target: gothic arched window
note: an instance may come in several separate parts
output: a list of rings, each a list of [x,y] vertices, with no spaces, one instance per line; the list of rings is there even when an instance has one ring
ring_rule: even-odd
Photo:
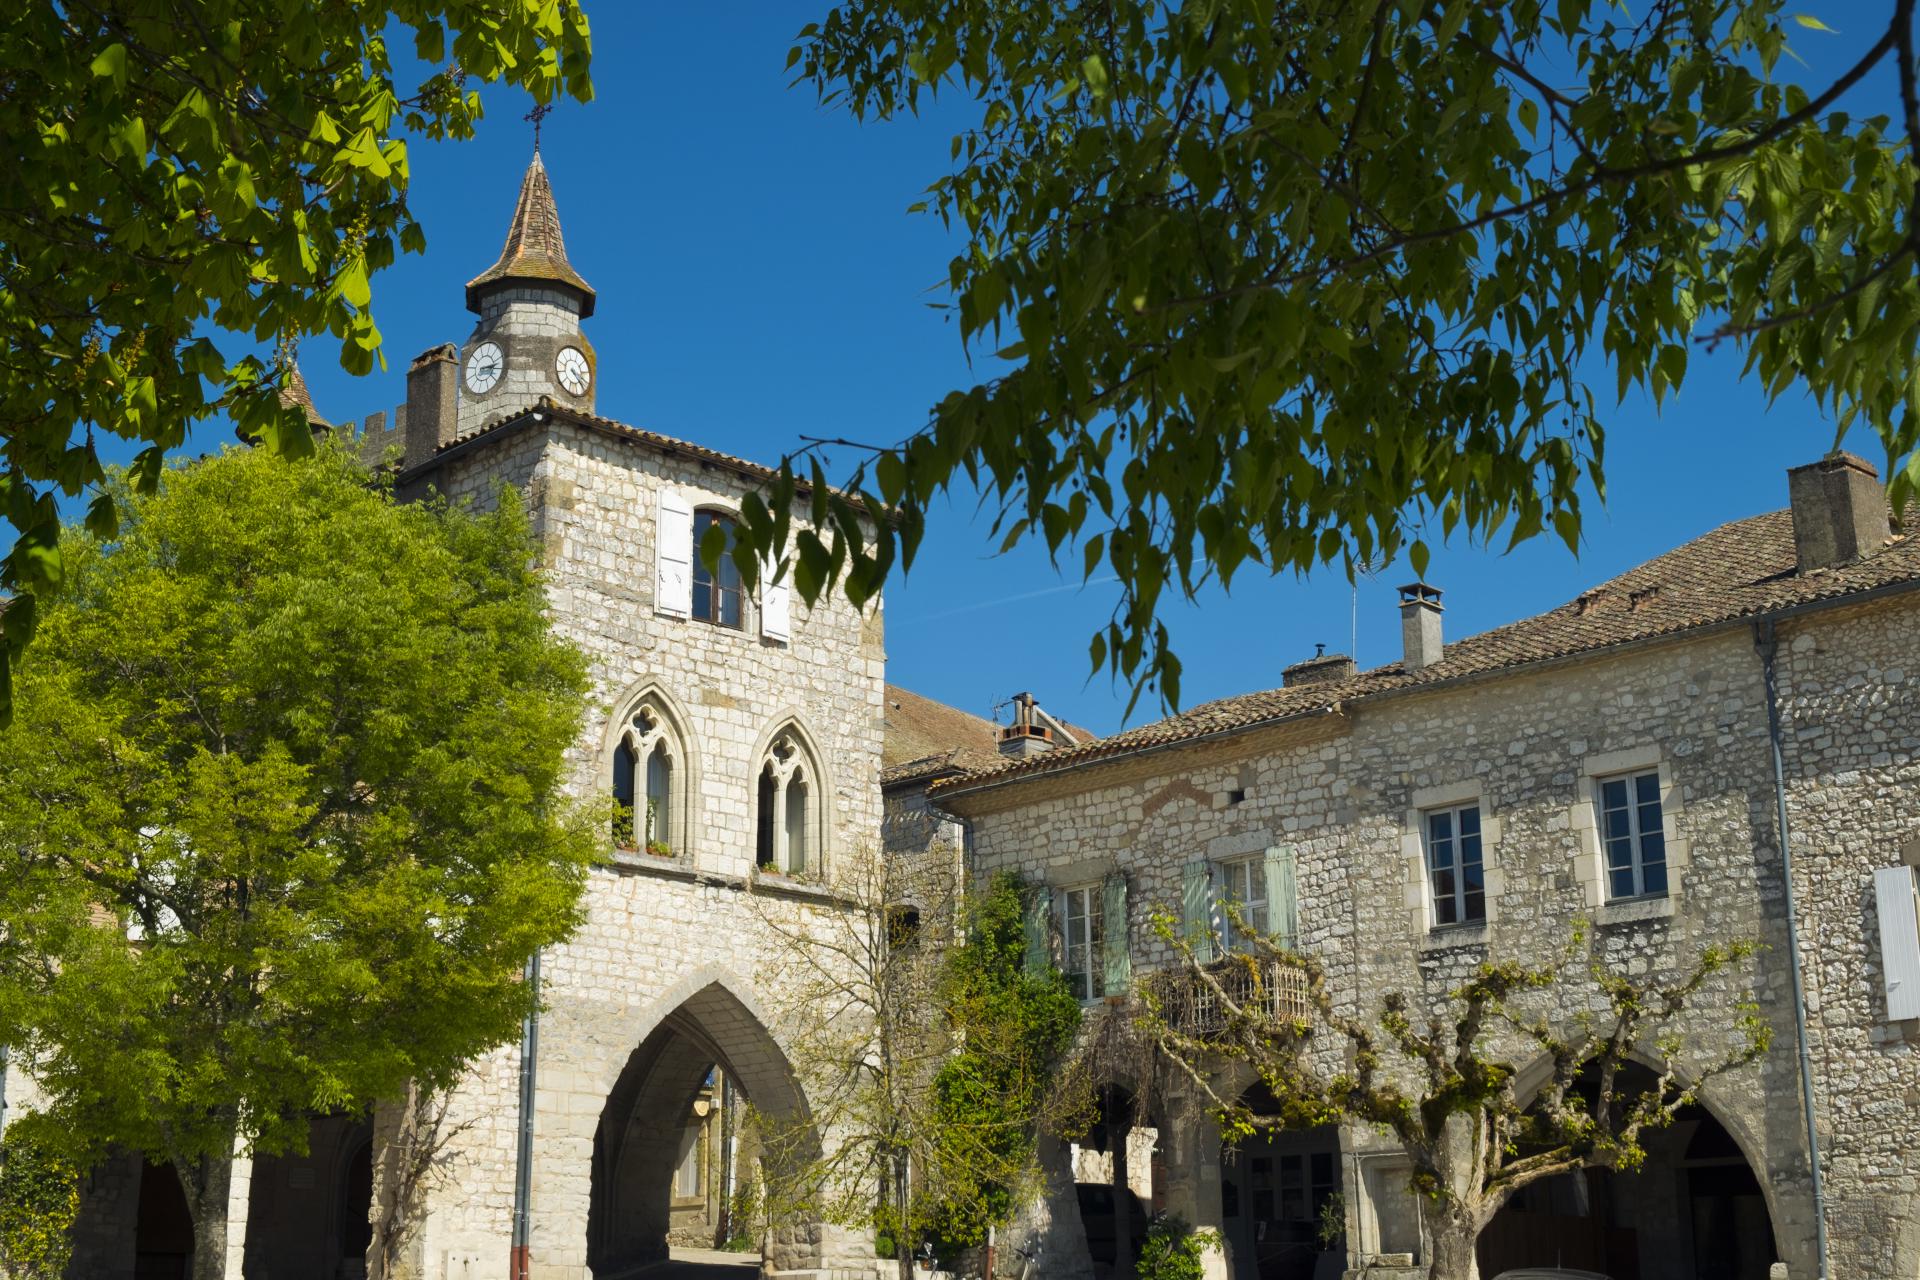
[[[759,867],[797,876],[816,870],[821,856],[818,770],[799,736],[791,727],[776,735],[767,749],[757,782],[756,825],[756,862]]]
[[[617,844],[662,856],[678,854],[684,842],[684,770],[679,767],[684,757],[678,737],[661,708],[650,700],[642,702],[629,719],[614,752],[612,790],[616,805],[614,832]]]

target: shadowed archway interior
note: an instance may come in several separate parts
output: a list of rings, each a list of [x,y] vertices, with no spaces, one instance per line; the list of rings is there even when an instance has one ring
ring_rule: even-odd
[[[588,1232],[588,1262],[598,1280],[619,1280],[665,1258],[672,1203],[672,1179],[690,1107],[715,1066],[732,1079],[757,1111],[785,1125],[797,1122],[805,1136],[799,1158],[818,1143],[808,1124],[806,1102],[784,1054],[754,1014],[721,983],[708,984],[665,1017],[633,1051],[607,1099],[595,1136]],[[816,1266],[818,1233],[805,1223],[781,1224],[768,1243],[774,1263],[782,1269]]]

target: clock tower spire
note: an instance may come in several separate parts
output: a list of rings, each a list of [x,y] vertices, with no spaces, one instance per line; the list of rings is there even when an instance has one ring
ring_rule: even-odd
[[[480,318],[461,351],[462,369],[457,431],[462,436],[500,417],[530,407],[543,395],[588,412],[593,410],[597,358],[580,330],[580,322],[593,314],[596,293],[568,261],[550,179],[537,147],[522,183],[503,249],[496,263],[466,284],[466,304]]]

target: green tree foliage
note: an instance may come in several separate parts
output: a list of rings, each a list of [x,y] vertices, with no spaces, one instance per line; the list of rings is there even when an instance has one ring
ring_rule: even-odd
[[[1155,611],[1162,599],[1257,566],[1269,572],[1376,564],[1403,552],[1423,574],[1430,541],[1451,534],[1515,541],[1549,530],[1577,550],[1585,498],[1603,494],[1604,399],[1640,387],[1659,399],[1685,379],[1692,342],[1731,340],[1772,395],[1800,382],[1846,426],[1863,419],[1886,445],[1896,500],[1919,481],[1916,338],[1920,333],[1913,139],[1920,131],[1912,0],[1899,0],[1884,27],[1861,15],[1858,60],[1837,82],[1810,91],[1778,77],[1789,36],[1838,41],[1813,18],[1791,23],[1782,0],[1678,0],[1627,8],[1606,0],[980,0],[843,0],[802,31],[789,59],[800,79],[861,120],[890,120],[941,94],[965,101],[971,117],[922,205],[969,238],[947,272],[961,340],[990,374],[944,398],[905,440],[860,442],[869,450],[836,494],[813,455],[792,462],[765,507],[748,506],[740,563],[777,546],[807,599],[840,581],[855,601],[871,596],[897,559],[910,566],[928,502],[958,484],[985,490],[1009,541],[1034,536],[1078,571],[1116,575],[1123,599],[1091,647],[1091,662],[1177,703],[1179,666]],[[1834,108],[1847,88],[1879,66],[1900,67],[1900,118],[1851,116]],[[790,530],[786,499],[809,485],[815,532]]]
[[[1036,1134],[1057,1070],[1079,1029],[1081,1012],[1060,971],[1050,965],[1042,972],[1026,971],[1021,881],[1003,872],[992,879],[971,902],[964,941],[950,952],[940,1002],[953,1031],[956,1050],[934,1077],[932,1093],[934,1148],[929,1157],[925,1196],[915,1212],[917,1230],[934,1240],[943,1255],[984,1242],[988,1226],[1005,1224],[1032,1183]]]
[[[248,449],[163,472],[154,494],[125,498],[126,518],[112,542],[68,531],[68,587],[44,607],[39,639],[19,672],[17,717],[0,736],[0,845],[10,852],[0,891],[0,1042],[21,1052],[75,1141],[140,1148],[179,1172],[196,1228],[196,1275],[219,1265],[234,1145],[270,1152],[302,1149],[312,1112],[359,1109],[412,1081],[439,1090],[474,1056],[512,1037],[529,1006],[523,963],[573,928],[596,824],[561,804],[557,790],[584,705],[583,661],[548,634],[528,521],[509,492],[490,516],[390,501],[338,447],[297,463]]]
[[[72,1253],[71,1229],[78,1212],[80,1169],[65,1152],[65,1143],[56,1131],[51,1116],[29,1115],[13,1121],[0,1136],[0,1275],[10,1280],[61,1280]]]
[[[1164,1216],[1154,1220],[1146,1233],[1134,1271],[1136,1280],[1201,1280],[1205,1273],[1204,1258],[1208,1247],[1218,1242],[1218,1234],[1211,1231],[1195,1231],[1182,1219],[1176,1216]]]
[[[0,398],[0,513],[20,535],[0,569],[0,590],[17,596],[0,627],[0,717],[5,717],[8,667],[32,633],[37,598],[64,578],[54,494],[79,495],[104,480],[96,442],[102,434],[146,444],[132,472],[136,489],[149,488],[193,421],[222,413],[271,446],[298,455],[312,450],[306,420],[277,401],[281,372],[216,341],[297,343],[305,335],[330,334],[347,369],[366,373],[380,352],[369,278],[403,250],[422,252],[426,239],[408,209],[408,137],[469,138],[482,109],[475,82],[506,81],[545,103],[559,92],[590,98],[588,23],[576,0],[366,0],[332,5],[295,0],[96,0],[5,5],[0,21],[0,129],[8,178],[0,195],[0,334],[5,363]],[[395,52],[426,64],[426,78],[409,90],[396,81]],[[114,500],[102,492],[89,514],[95,532],[111,536]]]
[[[1545,1179],[1594,1167],[1632,1172],[1646,1159],[1642,1136],[1670,1124],[1708,1082],[1758,1061],[1771,1045],[1771,1032],[1751,996],[1727,991],[1729,970],[1755,953],[1751,942],[1706,946],[1684,972],[1631,978],[1605,962],[1583,922],[1555,961],[1533,967],[1513,960],[1485,960],[1460,987],[1440,995],[1386,990],[1356,1013],[1334,996],[1320,962],[1245,924],[1235,911],[1235,931],[1246,947],[1212,963],[1201,963],[1173,916],[1156,915],[1154,929],[1180,958],[1180,966],[1145,984],[1140,1027],[1169,1063],[1215,1107],[1229,1142],[1260,1131],[1356,1122],[1375,1126],[1399,1141],[1408,1158],[1428,1241],[1430,1280],[1468,1280],[1479,1234],[1517,1191]],[[1271,1091],[1272,1110],[1253,1111],[1244,1094],[1220,1092],[1240,1063]],[[1722,1009],[1725,1023],[1681,1041],[1675,1020],[1702,1009]],[[1530,1097],[1515,1088],[1522,1069],[1544,1062],[1547,1078]],[[1644,1052],[1662,1061],[1645,1084],[1634,1078],[1633,1058]],[[1589,986],[1568,979],[1582,960]]]

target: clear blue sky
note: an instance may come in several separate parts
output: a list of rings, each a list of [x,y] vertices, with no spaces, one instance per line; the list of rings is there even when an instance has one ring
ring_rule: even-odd
[[[807,434],[893,441],[914,427],[941,393],[971,380],[956,332],[933,302],[956,244],[934,219],[904,211],[945,167],[955,113],[892,126],[859,125],[789,85],[783,62],[794,30],[826,5],[672,5],[586,0],[594,27],[596,102],[562,104],[547,122],[545,150],[572,261],[599,292],[588,332],[600,355],[600,413],[768,463]],[[1580,558],[1544,538],[1503,557],[1462,545],[1436,551],[1427,577],[1446,591],[1448,635],[1466,635],[1566,601],[1584,588],[1727,520],[1786,505],[1784,469],[1825,452],[1833,432],[1810,403],[1791,393],[1771,409],[1730,350],[1698,353],[1686,388],[1658,413],[1632,400],[1609,417],[1609,505],[1592,509]],[[1052,711],[1103,732],[1119,728],[1128,691],[1087,673],[1086,640],[1114,606],[1116,588],[1062,579],[1035,548],[999,557],[969,502],[936,511],[913,575],[889,587],[886,610],[891,680],[983,716],[1015,691],[1030,690]],[[321,411],[338,422],[402,401],[405,365],[415,352],[469,333],[461,285],[496,257],[531,145],[523,97],[492,92],[478,139],[461,145],[414,145],[412,206],[427,228],[429,249],[375,278],[375,307],[391,372],[357,379],[339,370],[327,340],[310,340],[301,363]],[[1354,598],[1344,578],[1243,577],[1229,599],[1216,593],[1168,615],[1185,668],[1185,704],[1278,684],[1282,667],[1315,649],[1347,650]],[[1358,590],[1358,660],[1372,666],[1398,656],[1394,586],[1412,576],[1395,566]],[[1801,33],[1809,80],[1829,75],[1865,42]],[[1832,25],[1879,29],[1886,6],[1807,2]],[[231,437],[210,424],[189,445],[197,453]],[[1884,88],[1869,88],[1855,110],[1885,104]],[[1878,462],[1878,444],[1857,436],[1849,445]],[[1143,704],[1134,722],[1160,714]]]

